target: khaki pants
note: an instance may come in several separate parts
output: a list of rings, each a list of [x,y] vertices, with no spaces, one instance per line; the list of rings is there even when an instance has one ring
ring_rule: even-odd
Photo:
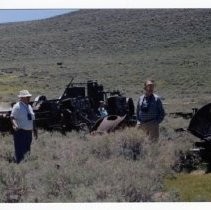
[[[157,141],[159,138],[159,124],[154,123],[150,122],[147,123],[139,124],[137,124],[137,126],[138,128],[142,130],[143,130],[143,131],[146,135],[149,140],[153,141]]]

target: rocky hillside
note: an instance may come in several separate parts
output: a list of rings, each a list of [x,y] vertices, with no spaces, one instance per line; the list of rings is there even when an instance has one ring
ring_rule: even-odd
[[[211,39],[211,10],[140,10],[142,9],[126,10],[83,10],[39,21],[26,22],[11,24],[4,24],[0,25],[0,37],[1,61],[19,59],[27,57],[36,59],[41,57],[70,56],[84,54],[114,54],[141,53],[144,49],[169,48],[175,46],[183,46],[196,42],[201,44],[205,43]]]
[[[158,88],[163,96],[172,99],[179,95],[183,98],[193,100],[198,96],[202,95],[202,99],[210,96],[211,81],[210,77],[211,53],[211,9],[205,9],[136,9],[123,9],[119,10],[109,9],[100,10],[80,10],[67,14],[43,20],[5,24],[0,24],[0,59],[1,65],[0,72],[2,76],[0,82],[1,96],[4,100],[8,94],[12,96],[21,88],[30,87],[35,94],[46,92],[52,96],[61,94],[65,86],[73,76],[79,81],[83,81],[87,79],[97,79],[111,89],[117,88],[135,97],[141,92],[143,80],[147,78],[156,79]],[[58,62],[62,62],[62,66],[57,66]],[[51,89],[55,89],[53,94]],[[206,77],[205,81],[201,82]]]

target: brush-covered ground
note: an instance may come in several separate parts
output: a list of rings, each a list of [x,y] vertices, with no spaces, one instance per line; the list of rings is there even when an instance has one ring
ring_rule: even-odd
[[[175,188],[176,183],[172,184],[172,180],[176,180],[177,176],[172,169],[180,150],[184,151],[192,146],[193,141],[191,136],[187,134],[180,136],[170,133],[162,127],[161,138],[159,142],[155,143],[148,142],[140,130],[136,128],[128,128],[121,130],[109,134],[92,136],[88,134],[72,132],[62,137],[60,133],[48,133],[40,130],[38,140],[34,140],[32,146],[30,155],[26,157],[24,161],[18,165],[13,162],[13,142],[11,136],[6,136],[1,139],[0,146],[0,180],[1,202],[126,202],[169,201],[181,201],[187,198],[180,193],[180,188]]]
[[[172,170],[172,166],[179,156],[179,151],[186,151],[193,147],[193,142],[198,140],[188,133],[176,133],[174,129],[188,126],[189,121],[181,118],[171,118],[168,113],[178,111],[190,112],[193,107],[199,108],[211,101],[211,73],[210,69],[211,61],[211,9],[179,9],[149,10],[139,9],[129,10],[81,10],[68,14],[44,20],[0,25],[0,99],[2,108],[8,107],[10,103],[17,100],[17,94],[20,89],[27,89],[33,94],[32,101],[38,94],[46,95],[48,99],[57,98],[62,94],[67,84],[75,77],[75,82],[85,82],[89,80],[97,80],[104,85],[105,90],[119,90],[134,99],[135,105],[139,96],[143,91],[143,83],[146,78],[155,79],[157,92],[162,98],[167,115],[161,126],[161,137],[158,143],[149,144],[138,129],[132,128],[101,136],[91,136],[73,132],[63,136],[58,133],[51,134],[39,130],[39,139],[33,142],[31,154],[23,163],[16,165],[13,161],[13,147],[12,136],[2,136],[0,143],[0,180],[1,202],[81,202],[88,201],[92,202],[123,201],[210,201],[210,189],[202,186],[209,186],[210,174],[177,174]],[[133,160],[135,147],[136,152],[137,160]]]

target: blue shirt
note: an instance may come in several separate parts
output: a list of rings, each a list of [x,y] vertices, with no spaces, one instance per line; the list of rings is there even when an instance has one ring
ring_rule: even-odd
[[[105,108],[104,107],[100,107],[99,106],[98,111],[100,115],[100,117],[106,117],[108,114]]]
[[[165,114],[165,112],[161,101],[159,96],[155,94],[151,94],[153,95],[146,97],[148,96],[143,95],[140,97],[137,106],[137,118],[140,123],[142,123],[153,122],[158,124],[162,122],[164,118]]]

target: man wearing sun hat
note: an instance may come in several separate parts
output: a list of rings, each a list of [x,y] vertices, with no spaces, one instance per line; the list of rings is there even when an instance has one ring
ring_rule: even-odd
[[[160,98],[158,95],[154,94],[154,87],[155,85],[153,80],[146,80],[144,84],[144,87],[145,93],[139,98],[137,106],[137,116],[138,124],[137,122],[138,127],[142,129],[148,137],[150,140],[154,141],[158,140],[159,136],[159,124],[163,121],[165,114],[165,112]]]
[[[30,99],[32,95],[30,94],[28,90],[21,90],[18,96],[19,100],[13,107],[11,113],[11,119],[14,132],[13,136],[14,138],[15,156],[17,164],[18,163],[23,159],[25,154],[30,151],[31,144],[32,140],[32,133],[33,129],[34,131],[35,138],[37,138],[37,134],[34,123],[35,117],[33,110],[30,104]]]

